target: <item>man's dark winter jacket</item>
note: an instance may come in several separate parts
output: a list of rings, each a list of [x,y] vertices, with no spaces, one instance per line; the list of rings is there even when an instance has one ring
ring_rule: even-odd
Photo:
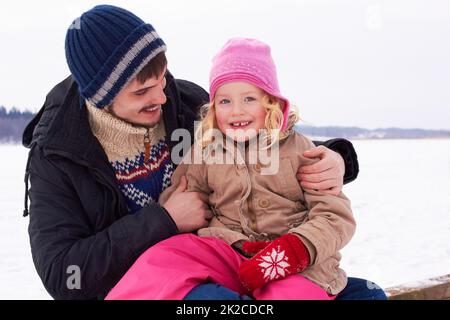
[[[30,149],[25,178],[27,190],[24,215],[28,214],[28,194],[30,199],[30,215],[29,231],[33,260],[38,273],[49,293],[56,299],[102,299],[147,248],[178,233],[177,227],[165,209],[156,204],[151,204],[132,215],[128,214],[124,197],[118,188],[113,170],[102,147],[91,131],[86,108],[81,106],[78,87],[70,76],[59,84],[48,94],[44,106],[26,128],[23,137],[23,145]],[[168,84],[165,90],[168,99],[163,108],[163,117],[168,138],[176,128],[187,128],[192,134],[194,121],[197,117],[199,107],[209,100],[208,94],[200,87],[191,82],[175,79],[168,73]],[[340,153],[346,162],[346,183],[356,178],[358,171],[356,154],[350,142],[342,139],[334,139],[323,144]],[[175,144],[168,139],[170,150]],[[28,192],[28,177],[32,186]]]

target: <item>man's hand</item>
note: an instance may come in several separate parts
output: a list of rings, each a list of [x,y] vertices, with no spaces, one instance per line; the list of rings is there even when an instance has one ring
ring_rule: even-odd
[[[319,146],[304,152],[304,156],[308,158],[319,158],[319,161],[311,165],[300,167],[297,174],[297,177],[300,183],[303,188],[317,190],[333,195],[337,195],[342,191],[343,183],[343,179],[345,172],[345,164],[340,154],[337,153],[323,146]]]
[[[212,212],[207,204],[208,196],[204,194],[196,192],[187,192],[187,179],[183,175],[177,188],[162,206],[169,212],[169,213],[176,224],[180,233],[186,233],[194,231],[204,227],[207,227],[213,216]]]

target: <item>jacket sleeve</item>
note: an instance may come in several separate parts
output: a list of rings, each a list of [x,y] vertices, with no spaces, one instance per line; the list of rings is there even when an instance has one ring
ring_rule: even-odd
[[[172,220],[160,206],[151,204],[133,215],[126,215],[102,230],[95,230],[95,225],[86,213],[84,205],[80,200],[71,180],[61,168],[61,160],[48,159],[37,149],[31,160],[30,173],[31,188],[30,193],[30,216],[29,231],[33,261],[47,291],[56,299],[102,299],[121,278],[141,253],[151,246],[177,233],[177,229]],[[90,214],[102,220],[102,213]]]
[[[197,233],[200,237],[213,237],[221,239],[231,245],[241,240],[248,241],[248,237],[243,234],[243,230],[238,231],[229,229],[228,227],[221,222],[219,213],[213,208],[210,209],[213,211],[214,216],[208,227],[199,229]],[[213,191],[208,187],[207,164],[190,164],[186,172],[186,176],[188,180],[188,190],[200,192],[208,195]]]
[[[340,138],[336,138],[324,142],[318,141],[313,141],[316,146],[322,145],[340,154],[344,160],[345,164],[344,184],[350,183],[357,178],[359,171],[359,165],[357,155],[352,143],[345,139]]]
[[[161,193],[158,201],[162,206],[166,202],[177,188],[180,182],[182,177],[185,176],[188,182],[187,191],[200,192],[208,195],[211,191],[207,185],[206,178],[203,174],[205,170],[203,165],[197,164],[187,164],[182,161],[177,167],[171,178],[171,185]]]
[[[330,195],[313,190],[304,190],[305,201],[308,209],[308,216],[306,222],[297,227],[290,230],[290,232],[299,235],[302,239],[310,254],[311,265],[320,263],[334,255],[347,244],[354,235],[356,224],[351,209],[349,200],[342,192],[337,196]]]
[[[300,236],[308,250],[310,257],[310,265],[319,264],[334,255],[348,243],[353,236],[355,231],[356,225],[351,208],[351,202],[342,192],[337,196],[330,195],[319,191],[307,189],[302,189],[303,193],[303,199],[301,200],[307,211],[307,215],[305,221],[300,225],[289,230],[290,233],[294,233]],[[306,137],[298,135],[299,146],[295,149],[303,150],[298,153],[299,163],[309,163],[312,159],[305,158],[302,151],[310,149],[314,147],[313,143]]]
[[[188,164],[182,163],[177,168],[172,176],[172,185],[161,194],[159,201],[161,204],[165,203],[172,193],[174,192],[178,185],[182,176],[186,176],[188,183],[187,191],[199,192],[208,195],[213,191],[208,187],[207,176],[207,168],[205,164]],[[210,209],[214,212],[214,216],[208,227],[199,229],[197,232],[198,236],[203,237],[213,237],[222,239],[231,245],[240,240],[248,241],[248,237],[244,235],[242,229],[240,232],[228,229],[220,220],[220,218],[213,208]]]

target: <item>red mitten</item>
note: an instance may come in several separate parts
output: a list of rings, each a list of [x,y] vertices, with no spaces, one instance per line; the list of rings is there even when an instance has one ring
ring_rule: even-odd
[[[308,267],[310,261],[309,254],[306,248],[300,238],[292,234],[287,234],[270,242],[270,244],[252,258],[242,263],[239,268],[239,276],[242,284],[251,292],[271,281],[283,278],[291,274],[299,273]]]
[[[271,242],[272,241],[259,241],[253,242],[247,241],[243,243],[242,250],[247,253],[250,254],[256,254],[263,249],[268,246]]]

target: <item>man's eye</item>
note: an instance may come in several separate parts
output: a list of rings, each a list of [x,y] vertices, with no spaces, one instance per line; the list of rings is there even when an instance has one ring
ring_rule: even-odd
[[[145,91],[140,91],[133,94],[137,96],[142,96],[146,94],[147,93],[146,89]]]

